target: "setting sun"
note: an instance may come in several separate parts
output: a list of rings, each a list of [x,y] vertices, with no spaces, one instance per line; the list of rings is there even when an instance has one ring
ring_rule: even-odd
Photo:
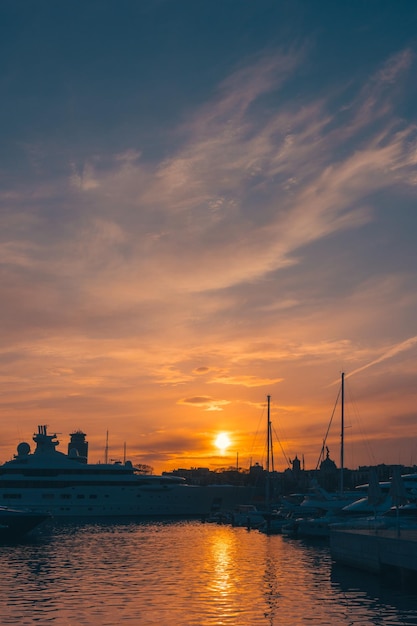
[[[223,452],[230,446],[230,440],[227,434],[225,433],[220,433],[217,437],[215,441],[215,444],[217,448]]]

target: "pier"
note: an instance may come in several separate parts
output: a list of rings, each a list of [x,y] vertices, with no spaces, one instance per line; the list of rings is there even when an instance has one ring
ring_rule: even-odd
[[[399,576],[401,580],[417,577],[417,529],[401,529],[400,534],[396,528],[389,529],[369,530],[331,530],[330,541],[331,556],[336,562],[376,574]]]

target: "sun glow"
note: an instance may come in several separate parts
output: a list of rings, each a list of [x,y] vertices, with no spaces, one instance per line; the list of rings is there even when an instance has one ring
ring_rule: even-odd
[[[229,438],[227,434],[225,433],[220,433],[217,437],[215,441],[215,442],[216,447],[222,452],[226,452],[224,451],[229,447],[231,443]]]

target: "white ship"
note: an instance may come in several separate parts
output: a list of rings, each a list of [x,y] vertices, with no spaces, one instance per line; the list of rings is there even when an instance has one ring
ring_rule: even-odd
[[[187,484],[183,478],[166,475],[147,475],[139,471],[130,461],[92,464],[87,462],[88,444],[85,440],[86,435],[80,431],[72,434],[67,455],[55,449],[59,444],[55,434],[47,434],[47,426],[40,426],[33,438],[37,448],[32,452],[28,443],[23,442],[18,445],[15,457],[0,466],[0,505],[17,507],[50,514],[55,517],[80,516],[113,516],[168,517],[207,516],[214,511],[232,507],[247,497],[247,489],[231,486],[196,486]]]

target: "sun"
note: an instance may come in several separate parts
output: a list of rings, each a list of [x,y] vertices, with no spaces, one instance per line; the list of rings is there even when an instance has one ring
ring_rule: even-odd
[[[215,442],[216,447],[222,452],[226,452],[225,451],[231,444],[230,440],[227,434],[225,433],[219,433],[215,441]]]

